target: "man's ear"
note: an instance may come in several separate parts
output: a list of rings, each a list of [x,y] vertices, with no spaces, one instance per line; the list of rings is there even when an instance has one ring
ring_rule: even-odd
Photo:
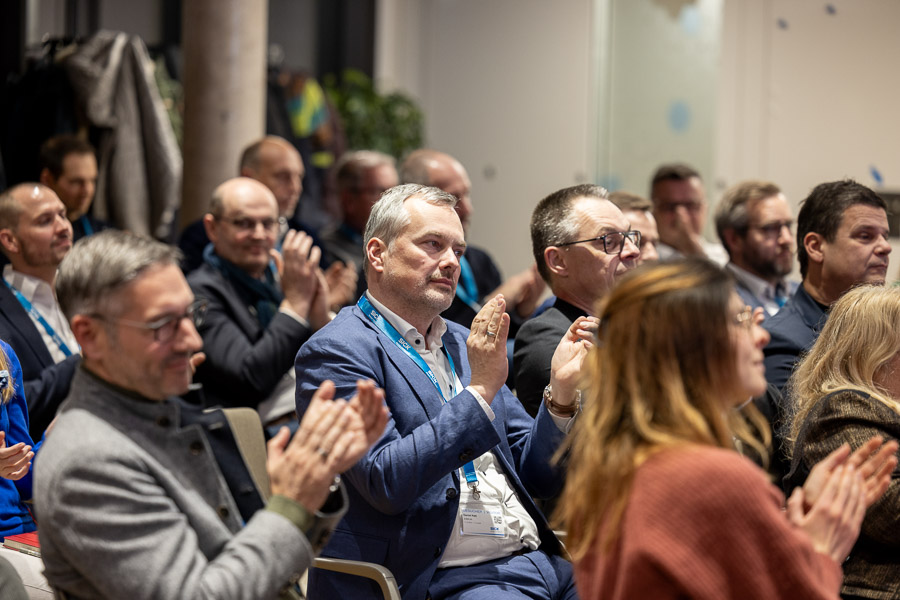
[[[557,275],[557,276],[564,277],[568,276],[568,268],[566,260],[566,254],[563,249],[555,246],[549,246],[544,251],[544,260],[546,265],[550,272]]]
[[[104,354],[108,339],[108,333],[103,324],[98,319],[79,314],[73,317],[70,323],[71,329],[75,337],[81,348],[82,356],[89,359],[96,359]]]
[[[39,177],[39,181],[44,185],[52,188],[56,181],[49,169],[45,167],[42,170]]]
[[[803,244],[810,261],[820,264],[824,261],[824,253],[823,249],[825,242],[824,236],[815,232],[808,232],[803,239]]]
[[[5,228],[0,230],[0,244],[7,253],[14,254],[18,254],[20,250],[20,245],[18,240],[11,229]]]
[[[744,237],[739,234],[734,228],[727,228],[723,230],[725,246],[730,255],[741,256],[743,248]]]
[[[373,270],[380,273],[384,271],[384,256],[387,251],[387,246],[383,241],[376,237],[372,237],[366,245],[366,258]]]
[[[215,217],[210,213],[206,213],[203,218],[203,223],[207,236],[211,242],[216,243],[217,239],[217,224]]]

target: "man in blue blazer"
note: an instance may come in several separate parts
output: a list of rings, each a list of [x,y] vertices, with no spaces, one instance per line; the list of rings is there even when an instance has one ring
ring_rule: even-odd
[[[783,389],[802,353],[811,347],[826,319],[829,307],[851,288],[863,284],[884,285],[891,248],[888,238],[889,232],[885,201],[869,188],[851,180],[819,184],[804,201],[798,216],[797,244],[802,283],[788,302],[776,315],[767,319],[763,326],[770,334],[771,340],[764,350],[767,381],[779,388]]]
[[[297,357],[297,409],[302,416],[322,380],[334,380],[339,395],[355,387],[359,379],[371,379],[384,390],[391,417],[384,435],[347,474],[351,508],[322,555],[375,562],[391,568],[405,598],[448,598],[467,592],[466,598],[495,598],[514,589],[535,598],[576,598],[570,565],[559,556],[560,545],[531,498],[555,493],[561,484],[560,474],[550,461],[576,414],[575,377],[564,376],[565,369],[554,371],[544,405],[533,420],[503,384],[507,374],[506,347],[509,319],[502,295],[491,298],[476,316],[470,331],[439,316],[453,300],[466,242],[455,208],[456,197],[434,188],[413,184],[393,187],[375,204],[365,231],[368,291],[354,307],[346,308],[302,347]],[[376,592],[364,579],[312,570],[309,581],[311,597],[367,598]],[[578,361],[579,344],[570,335],[566,355]]]

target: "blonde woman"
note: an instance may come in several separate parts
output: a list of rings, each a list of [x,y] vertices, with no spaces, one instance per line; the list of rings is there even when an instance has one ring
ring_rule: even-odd
[[[736,409],[766,388],[762,349],[768,338],[757,317],[738,297],[729,275],[708,261],[687,260],[640,267],[622,279],[601,305],[597,349],[589,356],[591,390],[572,436],[567,481],[558,514],[568,531],[567,547],[575,560],[576,581],[581,599],[678,598],[709,599],[738,598],[837,598],[841,579],[840,564],[855,541],[865,508],[867,487],[860,472],[847,462],[848,448],[834,454],[814,474],[825,483],[809,495],[799,488],[785,507],[783,495],[768,480],[763,471],[733,450],[735,437],[765,453]]]
[[[0,341],[0,538],[10,535],[34,531],[35,524],[23,500],[30,499],[32,483],[30,470],[34,444],[28,432],[28,415],[24,396],[21,369],[17,358],[10,347],[4,342]]]
[[[817,341],[795,371],[791,384],[793,408],[788,444],[792,452],[791,470],[786,478],[788,488],[803,484],[813,464],[842,444],[858,446],[874,435],[893,440],[900,438],[900,288],[864,286],[851,290],[835,303]],[[843,598],[900,599],[900,474],[894,471],[892,480],[884,497],[868,509],[858,541],[844,566]]]

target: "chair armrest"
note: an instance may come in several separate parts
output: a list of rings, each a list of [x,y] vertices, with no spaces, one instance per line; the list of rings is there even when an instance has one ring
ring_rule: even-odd
[[[379,585],[386,600],[401,600],[398,586],[392,572],[385,567],[374,563],[331,558],[316,558],[313,567],[328,570],[359,576],[374,580]]]

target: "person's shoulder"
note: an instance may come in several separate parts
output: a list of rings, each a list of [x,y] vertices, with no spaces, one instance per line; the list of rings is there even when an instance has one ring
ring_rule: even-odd
[[[197,268],[189,273],[186,278],[188,283],[192,289],[219,289],[226,280],[221,272],[204,262]]]
[[[710,446],[691,445],[662,451],[648,459],[637,472],[642,484],[661,497],[670,497],[674,494],[682,498],[688,497],[698,508],[708,505],[717,505],[731,498],[749,493],[757,497],[769,494],[770,484],[764,472],[749,460],[733,450]]]
[[[561,337],[572,323],[560,310],[553,306],[551,306],[539,315],[526,321],[520,328],[516,338],[523,336],[526,338],[539,336],[551,332],[560,332]]]

